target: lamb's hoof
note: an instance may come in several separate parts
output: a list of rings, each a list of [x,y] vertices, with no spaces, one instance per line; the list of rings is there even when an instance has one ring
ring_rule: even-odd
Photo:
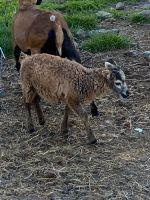
[[[61,132],[64,138],[67,139],[69,136],[68,131],[69,133],[68,129],[64,129],[66,130],[61,130]]]
[[[89,141],[89,144],[96,144],[97,142],[96,138],[92,139],[94,140]]]
[[[67,139],[69,137],[68,130],[64,131],[63,132],[64,138]]]
[[[30,128],[29,131],[31,133],[32,133],[36,130],[34,128]]]
[[[45,120],[43,120],[39,121],[40,126],[41,125],[44,125],[45,124]]]
[[[99,114],[98,110],[96,109],[91,109],[91,112],[92,116],[98,116]]]

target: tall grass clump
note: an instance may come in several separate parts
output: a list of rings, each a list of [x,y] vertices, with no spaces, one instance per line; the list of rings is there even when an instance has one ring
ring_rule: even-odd
[[[106,33],[104,34],[96,34],[92,36],[88,39],[82,44],[82,49],[95,53],[98,52],[109,51],[117,49],[123,49],[128,47],[130,42],[128,37],[120,35],[118,35],[114,33]]]
[[[141,24],[146,23],[144,24],[149,23],[150,23],[150,19],[146,18],[146,17],[139,14],[139,13],[135,13],[129,16],[129,21],[133,23],[137,23]]]

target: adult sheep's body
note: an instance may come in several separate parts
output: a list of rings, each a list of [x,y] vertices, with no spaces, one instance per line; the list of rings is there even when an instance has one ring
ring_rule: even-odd
[[[34,131],[34,128],[31,115],[31,105],[34,104],[39,119],[40,125],[44,123],[43,115],[39,105],[38,95],[49,102],[54,101],[54,102],[61,101],[66,104],[64,118],[61,127],[62,132],[64,133],[68,132],[68,117],[70,110],[74,111],[78,115],[82,121],[84,123],[89,141],[89,143],[95,143],[96,141],[95,137],[91,129],[88,121],[88,117],[86,113],[82,107],[83,101],[90,101],[94,100],[96,96],[104,95],[111,90],[116,92],[116,93],[124,98],[127,98],[129,94],[127,86],[125,80],[125,76],[123,72],[119,67],[107,62],[105,63],[106,69],[94,68],[96,69],[89,69],[84,67],[76,62],[63,59],[59,57],[46,54],[39,54],[31,56],[25,59],[22,63],[20,74],[21,81],[23,94],[28,115],[28,127],[29,131]]]
[[[80,63],[81,61],[79,54],[75,47],[72,35],[69,29],[67,24],[64,19],[63,15],[59,12],[55,11],[47,11],[38,9],[33,5],[26,2],[22,3],[14,16],[13,21],[12,32],[13,42],[14,54],[16,61],[16,67],[19,72],[20,66],[19,58],[21,51],[28,54],[42,53],[46,53],[54,55],[59,55],[62,57],[66,57],[71,60],[74,60]]]

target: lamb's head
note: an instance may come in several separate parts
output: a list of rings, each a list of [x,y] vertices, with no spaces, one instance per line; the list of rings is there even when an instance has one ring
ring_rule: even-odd
[[[105,66],[107,70],[105,70],[109,72],[107,76],[108,82],[110,87],[114,92],[118,94],[119,97],[125,99],[129,97],[129,91],[127,85],[125,81],[125,75],[124,73],[118,65],[114,62],[105,62]]]

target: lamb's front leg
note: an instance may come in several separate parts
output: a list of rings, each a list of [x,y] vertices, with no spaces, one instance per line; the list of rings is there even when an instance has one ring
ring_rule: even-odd
[[[80,104],[71,104],[73,105],[69,105],[75,113],[79,116],[83,123],[84,123],[87,134],[88,140],[89,140],[89,144],[95,144],[97,140],[96,139],[90,127],[87,113],[86,112],[82,107]]]
[[[70,109],[67,104],[65,107],[64,115],[61,126],[61,133],[63,133],[65,137],[68,137],[68,118],[70,110]]]

